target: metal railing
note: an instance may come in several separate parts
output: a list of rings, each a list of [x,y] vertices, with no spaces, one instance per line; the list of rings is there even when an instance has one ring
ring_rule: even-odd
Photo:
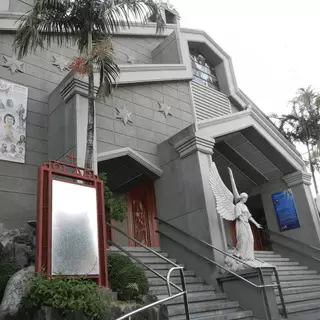
[[[268,230],[269,233],[278,236],[287,240],[289,240],[295,243],[305,247],[319,252],[320,254],[320,248],[316,247],[312,245],[307,244],[298,240],[291,238],[289,238],[285,236],[282,234],[275,232],[271,230]],[[273,241],[272,239],[271,241]]]
[[[283,317],[287,318],[287,312],[278,273],[276,267],[270,265],[275,276],[276,284],[265,284],[264,281],[263,272],[261,267],[256,267],[254,268],[249,264],[233,255],[226,252],[204,241],[197,238],[174,226],[169,223],[158,218],[154,218],[164,224],[186,236],[196,241],[201,244],[219,252],[252,269],[252,268],[257,270],[261,284],[259,285],[254,283],[240,275],[230,270],[224,266],[217,262],[204,256],[199,253],[194,251],[184,244],[171,237],[167,234],[163,232],[158,230],[157,232],[161,235],[177,243],[185,249],[191,253],[196,255],[210,263],[222,269],[250,285],[262,291],[263,300],[267,314],[267,319],[272,319],[271,313],[269,305],[267,301],[267,293],[266,288],[272,287],[278,289],[281,305],[282,306],[281,311]],[[218,281],[221,291],[223,291],[222,283]]]
[[[168,291],[168,297],[154,302],[133,311],[125,315],[118,318],[117,320],[123,320],[128,318],[130,320],[132,316],[150,308],[163,303],[177,298],[183,295],[184,304],[186,319],[190,320],[187,292],[185,279],[184,272],[184,267],[180,266],[164,256],[152,249],[146,246],[139,241],[125,233],[125,232],[109,223],[105,223],[108,227],[113,229],[120,233],[135,243],[144,248],[151,253],[165,261],[172,266],[169,270],[166,277],[165,277],[155,270],[143,262],[138,258],[125,249],[114,242],[110,240],[108,242],[118,248],[118,249],[150,271],[158,277],[165,281]],[[181,288],[170,280],[171,275],[174,270],[178,270],[180,274],[181,284]],[[173,287],[179,292],[173,295],[171,287]]]

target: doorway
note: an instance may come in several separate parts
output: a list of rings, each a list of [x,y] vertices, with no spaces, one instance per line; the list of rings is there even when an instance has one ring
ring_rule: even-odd
[[[157,215],[156,208],[156,202],[154,186],[153,182],[152,182],[134,188],[127,193],[128,219],[128,231],[129,235],[137,240],[146,246],[151,247],[159,247],[159,236],[156,231],[158,225],[156,219]],[[132,247],[138,246],[134,241],[130,240],[128,245]]]

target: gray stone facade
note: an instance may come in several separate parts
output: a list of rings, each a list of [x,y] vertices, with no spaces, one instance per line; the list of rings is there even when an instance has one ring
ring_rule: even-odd
[[[4,161],[0,161],[0,201],[2,209],[0,211],[0,222],[7,228],[18,227],[27,221],[36,217],[37,168],[50,158],[59,160],[63,159],[66,153],[72,151],[76,143],[74,134],[66,134],[66,130],[70,133],[75,129],[75,123],[72,123],[72,115],[75,111],[75,100],[70,100],[66,106],[58,90],[54,90],[68,73],[66,69],[61,71],[57,66],[53,65],[54,57],[61,58],[68,63],[78,54],[74,48],[59,47],[54,43],[49,50],[39,51],[33,55],[29,55],[21,60],[24,64],[25,72],[12,74],[10,70],[0,65],[0,78],[29,87],[28,101],[26,159],[25,164],[12,163]],[[156,143],[164,140],[171,135],[192,122],[192,114],[189,87],[188,82],[166,84],[154,84],[152,89],[150,84],[134,86],[128,85],[120,87],[114,92],[114,96],[108,99],[105,105],[97,103],[97,134],[99,150],[104,151],[128,145],[134,149],[141,152],[154,163],[158,163]],[[137,60],[133,63],[152,63],[152,51],[162,42],[163,38],[149,37],[114,37],[117,63],[131,65],[128,56]],[[3,62],[3,56],[12,57],[14,53],[12,49],[13,35],[1,31],[0,24],[0,61]],[[128,109],[134,111],[134,123],[126,126],[116,119],[116,111],[114,106],[126,105]],[[164,115],[157,111],[157,101],[171,103],[173,112],[173,116],[166,119]],[[25,11],[26,5],[19,2],[20,6],[14,6],[18,12]],[[153,132],[147,131],[153,128],[158,128]],[[49,109],[49,96],[52,102]],[[153,119],[154,126],[149,125]]]
[[[148,160],[157,165],[159,164],[158,153],[158,144],[162,142],[189,125],[194,122],[192,112],[189,82],[170,82],[164,83],[129,85],[121,86],[115,90],[113,96],[109,98],[105,104],[97,103],[97,149],[99,154],[108,151],[124,147],[128,147],[137,151]],[[120,108],[124,105],[131,114],[132,122],[124,125],[121,119],[116,119],[117,115],[116,108]],[[172,115],[165,116],[160,110],[159,102],[163,102],[170,106]]]
[[[115,57],[121,71],[114,93],[103,102],[96,101],[96,114],[94,150],[94,169],[98,171],[98,164],[107,170],[109,163],[116,163],[121,157],[122,165],[133,166],[124,173],[116,167],[113,182],[119,177],[119,192],[126,192],[141,180],[137,179],[140,175],[155,182],[158,217],[179,224],[197,236],[201,228],[192,222],[196,221],[206,225],[204,239],[224,248],[231,237],[229,223],[223,228],[220,219],[212,208],[214,201],[208,189],[207,173],[211,159],[215,162],[223,180],[228,185],[227,167],[232,167],[239,188],[251,195],[259,194],[262,199],[261,208],[267,211],[265,215],[270,229],[279,233],[270,197],[270,186],[276,184],[278,188],[289,188],[292,175],[305,177],[298,186],[303,192],[297,193],[298,209],[303,216],[301,229],[288,232],[288,238],[298,236],[301,241],[308,242],[304,230],[310,231],[313,246],[320,243],[320,224],[311,195],[305,166],[300,154],[280,134],[261,111],[238,87],[230,56],[203,31],[180,28],[178,15],[173,23],[168,23],[163,34],[157,36],[154,24],[138,25],[129,30],[123,30],[112,37],[115,49]],[[26,139],[26,164],[0,161],[0,227],[12,228],[20,226],[36,216],[37,190],[37,170],[47,159],[64,160],[67,153],[73,151],[77,157],[77,165],[84,165],[87,117],[87,79],[68,72],[68,65],[77,54],[75,47],[69,46],[58,47],[54,42],[49,49],[25,56],[23,72],[12,72],[3,65],[4,57],[13,57],[12,44],[17,25],[15,21],[29,6],[17,0],[2,0],[0,6],[0,78],[29,87]],[[199,52],[214,69],[218,87],[212,87],[190,57],[193,51]],[[202,154],[203,141],[217,140],[215,146],[209,153]],[[174,146],[174,139],[181,136],[183,147]],[[181,187],[167,194],[172,186]],[[201,210],[201,219],[197,220],[197,210]],[[127,113],[128,118],[121,118],[120,113]],[[185,153],[192,149],[192,155]],[[192,128],[192,135],[188,130]]]

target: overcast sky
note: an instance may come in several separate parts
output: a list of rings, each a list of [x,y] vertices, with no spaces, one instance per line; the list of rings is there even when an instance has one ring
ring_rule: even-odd
[[[310,86],[319,89],[320,60],[319,22],[320,18],[320,0],[169,0],[180,14],[182,27],[201,29],[208,33],[232,58],[238,85],[265,113],[278,112],[289,112],[288,103],[294,96],[298,88]]]

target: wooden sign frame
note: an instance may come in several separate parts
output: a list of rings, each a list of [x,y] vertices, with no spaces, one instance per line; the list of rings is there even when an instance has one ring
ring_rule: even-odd
[[[89,169],[79,167],[73,164],[75,157],[70,153],[71,164],[55,161],[50,161],[43,164],[38,171],[38,192],[37,215],[36,244],[36,262],[35,269],[36,273],[43,273],[48,277],[52,277],[56,275],[51,275],[52,253],[52,181],[57,180],[63,182],[89,186],[96,189],[97,205],[98,239],[99,265],[99,275],[93,275],[63,276],[66,277],[73,277],[90,278],[95,279],[97,284],[104,287],[108,287],[107,256],[106,257],[107,243],[105,218],[104,195],[104,188],[103,183],[93,171]]]

